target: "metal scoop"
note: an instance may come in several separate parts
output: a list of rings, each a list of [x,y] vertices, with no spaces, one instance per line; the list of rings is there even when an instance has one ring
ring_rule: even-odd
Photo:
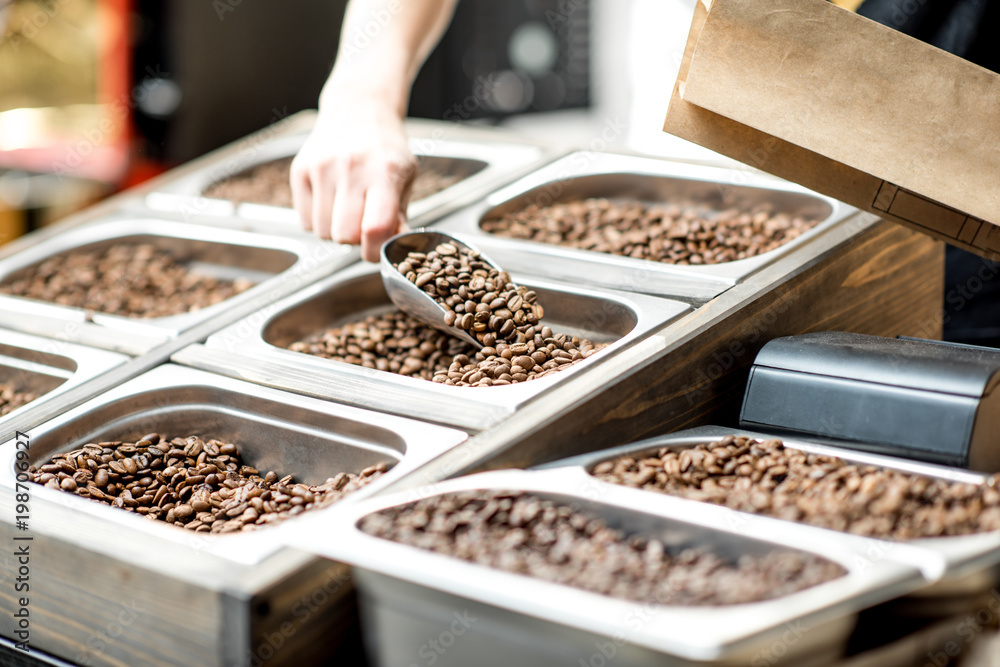
[[[386,291],[391,300],[399,309],[423,323],[470,343],[478,350],[484,346],[466,330],[453,326],[448,326],[444,320],[446,309],[433,298],[410,281],[393,266],[405,260],[410,252],[428,253],[444,242],[478,252],[478,250],[450,235],[442,232],[421,229],[394,236],[382,246],[380,254],[380,269]],[[480,254],[481,260],[499,270],[495,263]]]

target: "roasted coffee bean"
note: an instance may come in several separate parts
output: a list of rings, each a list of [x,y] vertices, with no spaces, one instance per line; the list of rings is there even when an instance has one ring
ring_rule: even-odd
[[[18,408],[40,397],[40,394],[26,391],[18,391],[16,387],[12,384],[6,383],[0,383],[0,416],[6,415]]]
[[[255,203],[290,208],[293,204],[290,182],[290,167],[293,158],[288,157],[259,164],[211,184],[204,192],[205,197],[225,199],[238,203]],[[472,174],[455,171],[445,172],[434,169],[425,157],[418,156],[418,172],[412,187],[410,201],[416,201],[428,197],[462,180]]]
[[[670,545],[657,539],[612,529],[601,518],[522,492],[476,491],[437,496],[367,515],[358,525],[369,534],[487,566],[551,581],[614,597],[643,603],[701,606],[738,604],[778,598],[845,575],[841,566],[817,556],[788,550],[777,550],[757,556],[743,555],[734,560],[705,549]]]
[[[551,328],[542,329],[549,335],[540,337],[536,324],[543,313],[535,292],[514,284],[506,272],[495,269],[472,250],[449,243],[444,243],[428,253],[411,252],[397,267],[419,288],[434,284],[433,296],[445,307],[444,323],[471,332],[484,346],[478,352],[470,346],[401,314],[377,316],[316,335],[292,344],[291,350],[457,386],[493,386],[494,382],[509,384],[543,376],[588,357],[602,347],[584,339],[562,336],[552,340]],[[522,358],[516,374],[508,362],[514,355],[513,350]],[[410,352],[419,342],[420,354]],[[500,364],[505,366],[503,372],[494,372]],[[366,351],[358,356],[352,348]],[[566,361],[556,362],[557,354]]]
[[[796,238],[818,224],[819,219],[775,213],[765,208],[743,211],[737,209],[717,210],[693,202],[652,204],[634,200],[612,200],[601,198],[591,198],[543,206],[534,204],[500,217],[483,220],[481,229],[497,235],[675,264],[712,264],[748,258],[776,248]]]
[[[492,369],[512,358],[511,346],[501,343],[477,351],[472,345],[443,333],[399,312],[395,311],[325,331],[289,345],[290,350],[329,359],[456,386],[489,386],[470,383],[467,379],[477,372],[492,377]],[[507,383],[528,381],[558,371],[591,356],[604,346],[588,340],[570,336],[564,337],[558,342],[550,336],[537,348],[534,339],[516,346],[523,354],[543,353],[552,358],[559,353],[570,355],[569,362],[549,371],[539,366],[530,369],[520,368],[522,372],[507,379]],[[351,355],[349,349],[354,346],[368,350],[359,355]]]
[[[242,278],[232,281],[219,279],[191,271],[171,253],[153,245],[121,242],[101,250],[78,249],[51,257],[27,269],[17,277],[0,283],[0,292],[65,305],[118,315],[143,318],[170,316],[193,311],[221,302],[252,287],[252,281]]]
[[[830,456],[822,456],[784,447],[780,440],[760,441],[745,437],[728,436],[717,442],[703,444],[677,452],[666,448],[640,459],[628,456],[598,464],[591,473],[605,481],[722,505],[735,509],[876,538],[902,540],[961,535],[1000,530],[1000,474],[991,476],[981,487],[858,464]]]
[[[428,253],[410,252],[406,259],[395,265],[397,269],[409,269],[401,272],[420,289],[433,282],[435,288],[432,295],[445,309],[444,321],[471,333],[484,345],[491,346],[500,341],[512,344],[522,342],[531,336],[530,322],[542,316],[543,312],[535,293],[513,283],[507,273],[497,269],[484,260],[479,253],[466,247],[450,243],[443,243]]]
[[[57,455],[39,468],[28,468],[33,481],[52,488],[70,492],[195,531],[218,533],[250,530],[304,511],[329,505],[376,479],[388,469],[384,463],[371,466],[356,474],[341,472],[317,486],[295,483],[290,475],[279,479],[275,472],[267,471],[262,478],[255,468],[242,464],[236,445],[194,436],[162,440],[184,449],[172,449],[162,446],[159,434],[148,434],[135,443],[117,442],[89,443],[79,450]],[[156,478],[145,476],[135,459],[163,469]],[[95,464],[95,472],[88,464],[70,473],[67,469],[80,460]],[[226,474],[201,474],[205,470],[226,471]],[[84,481],[93,473],[93,484]],[[110,484],[109,479],[120,480]]]

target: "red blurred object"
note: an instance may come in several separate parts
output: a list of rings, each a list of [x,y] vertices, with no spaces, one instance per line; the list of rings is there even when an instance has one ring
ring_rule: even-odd
[[[8,61],[4,66],[24,74],[3,92],[13,101],[13,108],[0,106],[0,166],[37,173],[49,173],[116,184],[124,178],[128,167],[131,117],[129,36],[130,0],[72,0],[49,6],[15,0],[5,7],[8,23],[0,59]],[[68,44],[65,55],[54,51],[52,44],[64,41],[64,33],[87,36]],[[88,89],[80,80],[89,81],[92,76],[93,86]]]

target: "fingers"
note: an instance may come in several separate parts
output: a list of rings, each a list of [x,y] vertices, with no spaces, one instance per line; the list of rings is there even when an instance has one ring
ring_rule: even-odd
[[[367,175],[363,164],[360,160],[347,159],[341,167],[336,189],[337,195],[333,205],[332,222],[332,237],[336,242],[356,245],[361,242],[362,219],[366,208],[366,187]]]
[[[367,192],[364,213],[361,225],[362,256],[369,261],[378,261],[380,249],[383,243],[405,226],[406,216],[406,204],[416,172],[416,163],[411,159],[400,163],[387,163],[382,166],[382,172]]]
[[[362,255],[365,260],[375,262],[379,260],[379,254],[382,244],[395,234],[405,219],[405,215],[400,208],[400,198],[399,193],[381,184],[369,189],[365,203],[364,215],[360,227],[360,232],[362,247]]]
[[[313,228],[312,217],[312,194],[308,172],[297,160],[292,163],[290,175],[290,183],[294,208],[298,215],[303,229],[310,232]]]
[[[315,234],[322,239],[330,239],[333,213],[336,198],[337,184],[331,175],[332,169],[319,167],[311,171],[312,207],[312,224]]]
[[[294,206],[305,230],[312,230],[317,237],[348,244],[361,244],[363,257],[371,261],[377,261],[381,245],[404,225],[406,218],[405,210],[416,171],[416,161],[408,152],[376,155],[360,153],[341,155],[301,155],[293,162],[290,178]]]

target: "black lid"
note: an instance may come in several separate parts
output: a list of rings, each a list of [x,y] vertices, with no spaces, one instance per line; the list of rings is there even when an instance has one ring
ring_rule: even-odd
[[[923,390],[933,387],[934,391],[970,397],[986,396],[1000,380],[1000,350],[911,339],[898,339],[844,332],[819,332],[775,339],[767,343],[756,356],[755,365],[800,372]]]

